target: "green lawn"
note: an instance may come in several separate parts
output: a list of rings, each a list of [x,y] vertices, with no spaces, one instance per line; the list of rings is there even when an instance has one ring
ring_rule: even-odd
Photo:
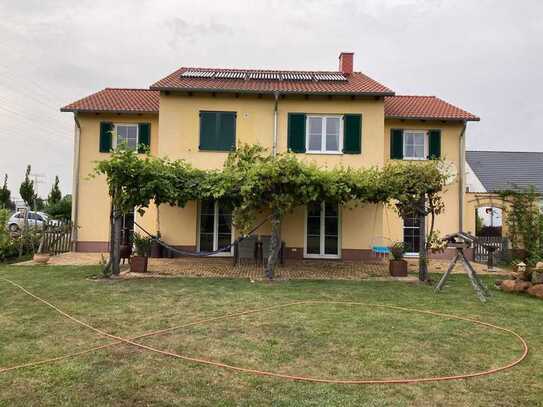
[[[9,278],[82,320],[108,332],[126,337],[199,319],[250,309],[303,300],[351,301],[395,305],[471,317],[513,329],[525,337],[531,347],[529,357],[514,369],[491,376],[460,381],[409,385],[338,385],[303,383],[256,376],[190,363],[123,345],[55,363],[0,374],[0,402],[1,406],[58,405],[175,405],[320,406],[337,405],[498,406],[543,405],[543,302],[524,296],[505,294],[492,289],[493,298],[486,304],[480,304],[464,275],[453,275],[442,294],[434,295],[431,287],[400,282],[304,281],[253,284],[243,280],[176,278],[102,282],[87,278],[98,273],[97,267],[30,267],[0,266],[0,277]],[[143,344],[187,355],[207,358],[234,365],[297,375],[348,379],[448,375],[481,370],[505,364],[519,356],[522,348],[510,335],[465,322],[394,310],[361,306],[323,304],[291,307],[195,326],[140,340]],[[112,341],[70,321],[16,288],[0,280],[0,368],[78,351]],[[487,285],[492,286],[493,278],[485,278]]]

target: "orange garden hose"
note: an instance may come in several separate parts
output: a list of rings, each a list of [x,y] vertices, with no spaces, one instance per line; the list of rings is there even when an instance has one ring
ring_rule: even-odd
[[[49,302],[32,293],[20,285],[9,280],[0,277],[3,280],[18,288],[28,295],[45,304],[67,318],[101,335],[116,340],[112,342],[85,350],[57,357],[0,369],[0,373],[6,372],[26,367],[30,367],[53,362],[89,353],[123,343],[163,355],[187,361],[245,373],[297,381],[336,384],[407,384],[457,380],[493,374],[513,367],[525,359],[528,353],[528,344],[524,338],[510,329],[469,318],[425,310],[420,310],[396,306],[379,304],[369,304],[347,301],[302,301],[276,305],[258,309],[249,310],[201,320],[177,326],[150,332],[131,338],[125,338],[108,333],[68,314]],[[521,356],[506,365],[478,372],[448,376],[412,378],[374,379],[333,379],[299,376],[240,367],[205,359],[192,357],[155,348],[134,341],[142,338],[162,334],[177,329],[210,322],[282,308],[298,305],[315,305],[318,304],[329,304],[358,305],[414,312],[469,322],[508,333],[516,338],[522,346],[523,351]]]

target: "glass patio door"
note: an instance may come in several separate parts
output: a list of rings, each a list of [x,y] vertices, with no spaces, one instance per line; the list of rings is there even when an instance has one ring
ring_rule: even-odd
[[[339,247],[339,209],[337,204],[333,204],[323,202],[311,204],[307,206],[306,228],[306,236],[305,257],[328,258],[340,258]]]
[[[404,223],[403,230],[405,249],[407,255],[419,255],[420,238],[419,231],[420,231],[419,222],[419,217],[413,214],[408,216],[404,218]]]
[[[227,204],[223,202],[212,200],[201,201],[200,207],[199,226],[199,238],[198,251],[215,251],[226,246],[232,242],[232,208]],[[220,254],[227,255],[231,255],[231,250]]]

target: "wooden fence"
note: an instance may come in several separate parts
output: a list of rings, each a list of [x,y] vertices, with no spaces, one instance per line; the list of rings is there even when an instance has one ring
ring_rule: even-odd
[[[68,221],[64,221],[48,220],[43,226],[44,241],[43,242],[43,251],[52,255],[56,255],[71,251],[72,239],[72,222]]]
[[[478,236],[477,238],[478,242],[474,246],[474,258],[475,262],[483,263],[487,263],[489,254],[488,249],[484,246],[491,246],[497,248],[494,252],[494,263],[504,262],[509,260],[510,255],[509,244],[509,239],[499,236]]]

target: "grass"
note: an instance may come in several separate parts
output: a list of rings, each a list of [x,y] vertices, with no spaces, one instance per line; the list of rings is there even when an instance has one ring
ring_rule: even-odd
[[[543,302],[526,296],[506,294],[493,289],[490,303],[480,304],[464,275],[453,275],[442,293],[434,296],[431,287],[400,282],[354,281],[295,281],[270,284],[231,279],[139,279],[112,282],[94,281],[87,278],[99,272],[96,267],[38,267],[0,266],[0,276],[11,279],[77,317],[111,333],[126,337],[207,317],[302,300],[350,301],[396,305],[472,317],[513,329],[525,337],[531,347],[529,357],[514,369],[491,376],[453,382],[407,385],[354,386],[301,383],[237,373],[169,358],[123,345],[55,363],[0,374],[0,405],[13,406],[43,405],[114,405],[127,406],[168,405],[317,406],[340,405],[494,406],[543,405]],[[414,313],[352,305],[312,305],[289,307],[182,329],[160,336],[146,338],[141,342],[151,346],[197,357],[203,357],[239,366],[299,375],[334,378],[375,378],[446,375],[481,370],[504,364],[518,356],[522,350],[515,339],[507,334],[464,322]],[[7,283],[0,280],[0,368],[74,352],[110,341],[66,319]],[[487,277],[486,284],[492,287],[494,278]]]

